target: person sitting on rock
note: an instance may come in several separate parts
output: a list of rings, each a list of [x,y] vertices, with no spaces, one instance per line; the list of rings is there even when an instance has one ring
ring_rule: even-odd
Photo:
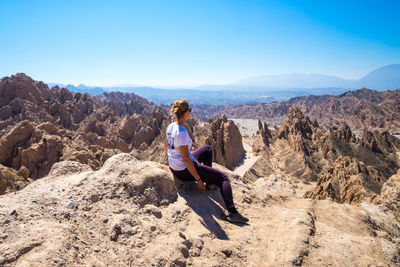
[[[166,130],[165,147],[165,151],[168,155],[169,165],[171,171],[178,179],[185,181],[196,181],[200,191],[206,191],[204,183],[209,184],[214,184],[219,186],[222,197],[229,212],[227,220],[236,223],[245,223],[249,221],[236,210],[233,200],[232,190],[229,178],[226,174],[212,167],[212,148],[208,145],[204,145],[191,153],[192,140],[184,126],[190,115],[191,109],[187,100],[178,100],[173,105],[171,112],[176,115],[176,121],[169,124]]]

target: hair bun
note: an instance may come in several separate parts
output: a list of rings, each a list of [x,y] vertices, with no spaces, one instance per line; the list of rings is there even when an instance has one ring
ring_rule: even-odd
[[[170,112],[179,116],[183,114],[188,110],[189,110],[189,102],[186,100],[179,100],[175,101],[172,107]]]

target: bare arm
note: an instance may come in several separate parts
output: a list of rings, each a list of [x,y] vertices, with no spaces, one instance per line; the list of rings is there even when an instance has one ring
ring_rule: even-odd
[[[165,140],[164,145],[165,153],[168,153],[168,149],[167,136],[165,136]]]
[[[190,159],[188,147],[187,145],[183,146],[179,146],[179,147],[181,153],[182,159],[185,165],[188,170],[196,180],[200,191],[205,191],[205,187],[203,182],[194,165],[192,160]]]

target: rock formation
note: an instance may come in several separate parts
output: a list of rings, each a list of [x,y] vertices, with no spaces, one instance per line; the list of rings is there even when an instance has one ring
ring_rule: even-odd
[[[362,201],[373,201],[379,194],[381,190],[383,182],[383,175],[376,169],[372,166],[368,166],[354,158],[344,157],[340,157],[335,162],[328,166],[326,173],[324,173],[318,178],[318,182],[315,189],[311,192],[307,193],[306,197],[317,199],[328,199],[342,203],[359,203]]]
[[[383,206],[384,210],[393,212],[397,218],[399,218],[400,212],[400,169],[395,175],[391,176],[387,182],[382,187],[380,195],[375,199],[375,203],[377,203]]]
[[[313,133],[312,128],[312,124],[308,117],[304,116],[300,109],[296,106],[292,106],[288,111],[287,118],[286,116],[285,121],[278,134],[278,139],[286,139],[295,152],[303,152],[306,156],[310,155],[310,148],[307,147],[306,139],[311,140],[312,135]]]
[[[253,153],[258,154],[264,152],[268,148],[272,138],[272,135],[268,127],[267,123],[264,122],[264,126],[260,120],[258,120],[258,130],[255,137],[253,138],[253,142],[252,149]]]
[[[193,111],[203,118],[215,117],[224,112],[228,117],[237,118],[262,119],[280,117],[286,115],[290,107],[294,105],[299,107],[303,113],[309,116],[313,121],[316,119],[320,125],[329,128],[333,126],[337,127],[345,123],[353,130],[362,130],[365,126],[370,130],[378,129],[382,131],[386,130],[392,133],[400,132],[400,112],[398,108],[400,105],[400,89],[384,91],[377,91],[363,88],[355,91],[350,91],[338,96],[329,95],[296,97],[286,101],[269,103],[258,103],[242,105],[221,105],[217,106],[209,105],[195,105]]]
[[[241,160],[245,152],[242,141],[242,137],[240,133],[238,128],[233,121],[227,119],[226,115],[223,114],[213,122],[211,123],[209,131],[209,135],[205,142],[212,147],[213,151],[213,160],[218,163],[223,165],[230,169],[237,163]]]
[[[400,150],[400,140],[395,137],[388,132],[386,131],[380,132],[376,130],[372,132],[370,132],[366,129],[364,129],[364,131],[360,141],[360,144],[369,150],[370,150],[376,153],[386,154],[395,152]]]
[[[340,265],[399,265],[400,225],[393,215],[385,213],[380,206],[365,204],[359,207],[341,205],[333,202],[305,199],[295,195],[292,184],[280,180],[274,175],[261,178],[251,184],[245,184],[231,176],[236,205],[250,220],[249,224],[242,227],[226,222],[219,191],[213,190],[200,193],[197,189],[177,190],[167,167],[153,162],[139,161],[129,154],[121,153],[108,159],[99,171],[91,171],[89,166],[75,162],[65,161],[55,163],[48,176],[34,182],[18,192],[0,196],[0,266],[21,266],[25,265],[42,266],[62,265],[69,266],[200,266],[208,265],[229,266],[310,266],[323,264]],[[230,171],[219,166],[222,171]]]
[[[341,128],[333,127],[327,131],[320,128],[317,122],[311,123],[310,119],[302,113],[298,107],[291,107],[283,125],[277,132],[277,139],[271,139],[266,153],[245,175],[245,179],[253,181],[260,177],[266,176],[272,173],[281,173],[281,177],[288,177],[292,181],[307,183],[303,185],[305,196],[316,199],[329,199],[341,203],[359,203],[363,201],[373,202],[380,194],[382,188],[390,177],[396,173],[400,165],[397,153],[400,149],[398,139],[386,131],[382,132],[377,131],[371,132],[365,130],[362,138],[358,139],[347,124],[343,124]],[[305,185],[311,181],[318,181],[313,187]]]
[[[356,142],[356,138],[353,134],[349,126],[348,126],[345,122],[340,130],[338,128],[334,126],[331,128],[330,129],[331,132],[336,138],[348,143],[352,142]]]
[[[32,180],[47,175],[52,165],[56,162],[63,160],[76,160],[97,170],[111,156],[121,152],[129,152],[135,149],[146,151],[159,134],[166,115],[162,109],[144,99],[133,94],[121,93],[107,93],[94,97],[88,94],[72,93],[66,89],[56,86],[50,89],[42,82],[35,81],[24,74],[19,73],[10,77],[4,77],[0,82],[0,164],[6,168],[12,168],[23,176],[13,175],[14,179],[8,179],[4,182],[0,193],[17,188],[11,184],[11,180],[20,181],[18,188]]]
[[[95,97],[85,94],[74,94],[63,88],[54,87],[50,89],[43,83],[34,81],[25,75],[18,74],[0,81],[0,266],[269,266],[318,266],[322,264],[344,266],[395,266],[400,264],[400,208],[398,204],[400,196],[400,141],[388,132],[365,130],[360,140],[352,131],[353,124],[334,125],[326,130],[320,120],[312,120],[302,112],[304,106],[287,108],[288,114],[280,129],[271,130],[259,120],[258,133],[254,138],[253,150],[258,149],[257,161],[244,174],[229,170],[217,163],[231,168],[242,159],[245,152],[238,127],[224,115],[209,123],[199,124],[193,118],[187,121],[186,127],[193,140],[193,149],[207,143],[213,147],[215,167],[230,176],[236,207],[251,221],[242,227],[226,222],[225,208],[218,190],[210,190],[201,193],[190,182],[183,190],[175,184],[167,165],[163,144],[165,129],[172,119],[166,116],[166,111],[133,94],[119,93],[108,93]],[[343,100],[352,97],[365,101],[386,103],[386,94],[377,99],[376,93],[342,95]],[[325,107],[327,111],[342,111],[340,104]],[[331,101],[328,95],[319,101]]]

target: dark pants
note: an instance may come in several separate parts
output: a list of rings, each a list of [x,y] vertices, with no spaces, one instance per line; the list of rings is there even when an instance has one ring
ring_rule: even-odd
[[[203,182],[210,184],[215,184],[219,186],[220,190],[222,196],[226,206],[229,211],[234,211],[235,209],[229,177],[224,173],[216,169],[212,168],[212,149],[209,145],[205,145],[192,152],[192,154],[195,160],[193,163]],[[181,171],[177,171],[172,169],[171,170],[180,180],[187,181],[195,181],[195,179],[190,173],[187,169]]]

